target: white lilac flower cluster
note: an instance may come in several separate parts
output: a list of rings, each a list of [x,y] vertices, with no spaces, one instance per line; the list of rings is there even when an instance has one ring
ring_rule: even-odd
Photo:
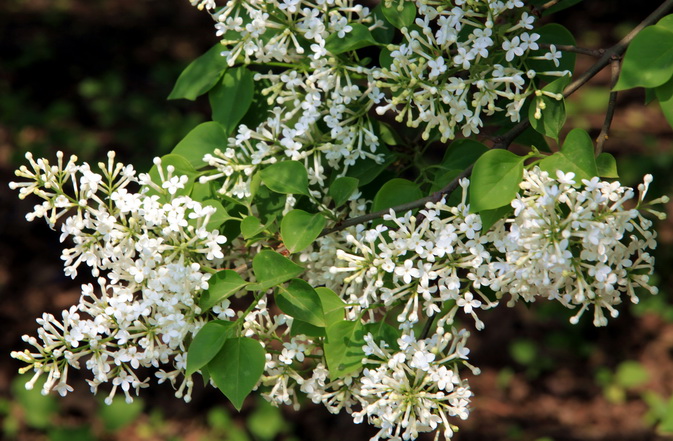
[[[74,156],[66,164],[59,152],[57,165],[26,155],[33,169],[24,166],[16,173],[28,182],[11,183],[11,187],[20,189],[20,198],[34,194],[45,200],[27,218],[44,218],[53,229],[60,220],[61,241],[68,239],[74,244],[62,253],[66,274],[75,278],[80,264],[85,263],[98,278],[99,292],[90,284],[83,285],[80,303],[62,312],[60,319],[45,313],[40,320],[39,338],[24,336],[24,340],[34,347],[34,351],[13,352],[12,356],[29,364],[23,371],[33,369],[36,373],[27,386],[31,387],[42,374],[48,374],[43,389],[44,394],[53,389],[64,395],[73,389],[67,384],[68,370],[84,364],[94,377],[89,382],[94,393],[102,383],[112,383],[108,403],[120,388],[130,401],[130,393],[148,385],[148,379],[140,379],[135,372],[141,367],[168,368],[159,372],[159,383],[168,380],[175,382],[179,373],[184,373],[186,358],[185,338],[197,332],[208,317],[203,316],[196,302],[199,293],[208,288],[209,272],[204,272],[203,266],[210,268],[223,260],[221,246],[227,239],[216,230],[210,231],[206,229],[214,208],[175,194],[185,185],[186,177],[172,175],[172,167],[160,172],[161,183],[155,185],[145,173],[136,177],[133,167],[115,163],[111,153],[107,164],[99,164],[102,174],[94,173],[87,163],[78,165]],[[192,381],[187,377],[178,388],[178,395],[189,400]],[[131,183],[145,184],[145,191],[139,193],[127,191]],[[155,162],[161,171],[161,161]]]
[[[615,182],[601,181],[597,178],[576,183],[572,173],[557,172],[556,179],[537,167],[525,172],[520,194],[512,201],[513,215],[499,221],[487,231],[482,231],[482,220],[478,215],[470,213],[466,198],[468,179],[461,180],[463,199],[457,206],[448,206],[445,201],[427,204],[417,217],[409,213],[400,217],[392,213],[385,218],[390,224],[348,234],[334,253],[330,276],[314,276],[341,293],[353,307],[353,315],[361,315],[362,311],[382,307],[388,310],[395,307],[400,311],[397,317],[402,329],[409,329],[420,320],[436,316],[439,326],[452,325],[459,309],[474,318],[478,330],[484,327],[476,311],[493,307],[506,294],[511,295],[510,306],[520,299],[531,303],[539,297],[558,301],[566,307],[579,310],[571,319],[574,324],[588,308],[593,307],[595,326],[606,326],[605,309],[614,317],[625,293],[633,303],[638,301],[636,290],[642,288],[656,295],[658,289],[648,284],[655,260],[648,251],[656,247],[656,232],[652,231],[652,222],[639,213],[651,179],[649,174],[639,188],[640,194],[636,208],[625,207],[634,196],[634,191]],[[306,260],[319,256],[306,253]]]
[[[465,330],[444,334],[440,328],[431,338],[416,340],[412,334],[403,335],[397,342],[399,349],[390,348],[384,341],[376,343],[370,334],[365,336],[366,344],[365,348],[366,362],[373,367],[365,368],[353,394],[363,409],[353,413],[355,423],[361,422],[365,418],[380,430],[373,439],[417,439],[419,432],[432,432],[442,425],[444,438],[449,439],[453,434],[453,426],[449,421],[449,417],[467,418],[469,414],[468,404],[472,394],[465,380],[460,378],[457,364],[448,364],[466,358],[469,351],[464,345],[468,334]]]
[[[553,45],[546,54],[530,56],[530,52],[539,50],[540,35],[532,31],[535,17],[526,12],[523,0],[502,1],[495,0],[455,2],[452,8],[443,1],[419,0],[414,2],[419,11],[413,28],[402,28],[403,43],[391,47],[390,65],[372,71],[377,87],[383,92],[389,92],[375,110],[379,115],[394,110],[397,121],[405,121],[409,127],[424,127],[422,137],[427,140],[433,129],[437,130],[443,142],[454,138],[459,130],[466,137],[479,132],[485,118],[503,110],[513,122],[518,122],[524,102],[536,89],[532,80],[538,75],[562,76],[570,73],[562,70],[539,72],[526,67],[526,58],[550,59],[558,69],[561,55]]]
[[[479,132],[485,118],[501,112],[513,121],[519,121],[523,102],[536,91],[535,78],[538,74],[561,76],[569,72],[558,69],[539,73],[526,66],[529,58],[542,58],[558,67],[561,54],[552,45],[549,52],[542,53],[538,42],[540,35],[532,32],[535,19],[520,0],[488,0],[457,2],[449,8],[444,1],[420,0],[412,2],[418,13],[413,25],[403,29],[400,43],[379,44],[388,57],[381,57],[384,65],[366,65],[347,54],[330,52],[335,36],[342,40],[357,28],[368,34],[392,27],[369,9],[350,0],[274,0],[266,1],[227,2],[225,6],[212,12],[228,63],[265,66],[273,70],[255,74],[254,79],[271,109],[266,120],[256,127],[241,125],[226,147],[215,151],[206,161],[218,171],[211,176],[202,177],[203,181],[224,177],[221,192],[241,198],[250,196],[250,178],[260,165],[274,162],[282,158],[304,162],[312,185],[322,185],[326,179],[325,166],[343,175],[359,160],[367,159],[382,162],[384,158],[378,121],[372,119],[374,109],[378,115],[393,114],[397,120],[415,128],[421,127],[424,140],[432,134],[445,141],[461,133],[465,137]],[[402,4],[395,1],[389,6],[395,8]]]

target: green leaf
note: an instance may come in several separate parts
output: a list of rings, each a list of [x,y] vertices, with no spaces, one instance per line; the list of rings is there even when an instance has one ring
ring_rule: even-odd
[[[418,185],[405,179],[399,178],[393,178],[385,183],[376,194],[373,202],[372,211],[377,211],[387,209],[405,203],[414,201],[423,197],[423,195]]]
[[[246,425],[254,436],[256,440],[265,441],[276,440],[279,434],[287,432],[289,424],[285,419],[281,409],[279,407],[272,405],[268,402],[260,397],[256,400],[253,413],[247,418]],[[231,441],[235,441],[228,436],[226,437]]]
[[[186,376],[189,376],[208,364],[219,352],[228,338],[233,337],[234,333],[234,322],[230,322],[221,320],[214,320],[206,323],[195,336],[188,348],[187,359]]]
[[[477,141],[470,139],[463,139],[452,142],[446,150],[443,158],[441,164],[446,170],[463,170],[471,165],[483,154],[489,150],[485,145]]]
[[[673,31],[673,14],[668,14],[670,15],[665,16],[656,23],[656,26],[669,30]]]
[[[244,239],[249,239],[253,237],[262,232],[266,227],[261,223],[260,219],[254,216],[246,216],[241,222],[241,233]]]
[[[604,178],[619,178],[617,167],[616,159],[610,154],[605,152],[600,154],[596,158],[597,176]]]
[[[255,202],[258,213],[257,214],[260,219],[267,227],[271,226],[276,218],[283,215],[282,214],[284,210],[287,197],[286,195],[274,192],[265,186],[260,186],[255,197]]]
[[[127,403],[121,395],[116,395],[109,405],[102,405],[96,409],[96,415],[102,422],[106,432],[116,432],[132,423],[142,414],[144,406],[143,401],[135,398],[133,402]],[[70,438],[69,441],[81,441],[81,439]],[[48,441],[54,441],[52,438]]]
[[[172,151],[173,154],[181,155],[191,163],[193,167],[197,169],[207,165],[203,160],[204,155],[209,153],[212,154],[215,149],[220,148],[227,143],[227,134],[222,126],[218,122],[210,121],[201,124],[190,131],[176,146]]]
[[[223,223],[227,220],[231,218],[220,202],[218,200],[212,199],[199,200],[199,199],[194,197],[192,191],[192,199],[199,202],[204,206],[210,206],[216,209],[215,213],[210,216],[208,222],[205,226],[206,230],[210,232],[214,230],[218,230]],[[189,219],[188,221],[189,225],[196,227],[198,223],[196,219]]]
[[[287,287],[279,286],[279,290],[275,297],[276,303],[283,313],[300,320],[318,327],[325,327],[325,320],[319,295],[316,292],[306,281],[299,279],[292,279]]]
[[[673,434],[673,395],[664,406],[664,412],[661,418],[661,423],[657,427],[657,432],[660,434],[664,434],[668,435]]]
[[[283,218],[281,222],[280,228],[282,240],[286,247],[292,254],[301,251],[314,242],[324,228],[327,221],[321,213],[311,214],[299,209],[294,209],[287,213]]]
[[[665,84],[673,75],[673,31],[663,26],[656,25],[647,27],[640,31],[629,45],[625,53],[619,78],[613,90],[618,91],[638,87],[655,87]]]
[[[303,321],[297,319],[293,319],[290,331],[290,335],[293,336],[304,335],[310,337],[326,337],[325,327],[321,327],[315,326]]]
[[[583,0],[562,0],[553,6],[544,10],[542,14],[543,17],[561,11],[581,2]]]
[[[470,207],[472,212],[478,212],[498,208],[509,204],[519,191],[519,184],[523,177],[523,163],[525,158],[508,151],[499,149],[488,151],[477,160],[473,169],[470,190]]]
[[[484,210],[479,213],[481,219],[482,225],[482,232],[486,232],[496,223],[500,220],[506,217],[513,212],[513,208],[508,204],[498,208],[490,210]]]
[[[215,305],[221,302],[243,288],[247,283],[235,270],[221,270],[213,275],[208,281],[209,287],[201,295],[199,306],[203,312],[208,311]]]
[[[329,326],[333,324],[344,320],[345,310],[344,311],[345,303],[338,295],[328,288],[323,287],[319,287],[314,290],[319,296],[326,325]],[[304,335],[314,337],[326,337],[325,328],[312,325],[302,320],[295,319],[292,323],[291,336]]]
[[[226,58],[220,55],[223,49],[222,45],[218,43],[202,55],[189,64],[180,75],[173,89],[168,97],[169,100],[182,98],[190,100],[194,100],[199,96],[209,91],[218,81],[223,73],[227,68],[227,63]]]
[[[362,361],[364,354],[362,347],[365,343],[364,338],[364,328],[360,321],[345,321],[335,322],[326,328],[327,339],[324,345],[324,351],[327,363],[330,373],[330,379],[333,380],[343,377],[358,370],[362,367]]]
[[[325,319],[325,321],[328,326],[337,322],[344,320],[345,310],[344,311],[345,303],[335,292],[328,288],[324,287],[317,287],[315,290],[319,297],[321,302],[323,314]]]
[[[539,165],[542,170],[549,172],[552,177],[556,178],[556,170],[560,170],[567,173],[571,172],[575,173],[576,182],[582,179],[589,179],[598,175],[598,171],[594,154],[594,148],[592,140],[586,131],[576,128],[571,131],[565,139],[560,152],[557,152],[541,161]]]
[[[200,202],[207,200],[212,200],[216,195],[216,189],[215,189],[212,181],[203,183],[201,183],[197,180],[195,180],[190,196],[194,200]]]
[[[576,59],[576,54],[571,52],[563,52],[558,68],[551,60],[539,59],[534,59],[531,57],[543,57],[545,53],[549,52],[548,49],[541,48],[535,51],[531,51],[526,61],[528,68],[538,72],[537,77],[546,81],[550,81],[558,77],[541,74],[541,72],[552,71],[563,71],[567,70],[573,73]],[[549,23],[535,30],[540,36],[538,43],[542,44],[567,45],[576,46],[575,39],[570,31],[560,24],[554,23]]]
[[[370,323],[364,325],[364,334],[371,333],[374,339],[374,342],[379,345],[381,341],[385,341],[390,347],[396,350],[399,349],[399,345],[397,341],[401,335],[400,331],[396,328],[382,321],[378,322]]]
[[[178,189],[175,194],[177,196],[190,195],[197,172],[189,161],[185,158],[176,154],[169,154],[161,157],[161,167],[164,178],[167,178],[167,167],[170,166],[175,167],[172,176],[186,175],[189,179],[183,189]],[[154,165],[150,170],[149,175],[152,181],[161,187],[162,183],[157,165]],[[160,193],[150,188],[147,194],[150,195],[156,195]]]
[[[271,190],[277,193],[284,194],[297,194],[308,195],[308,174],[303,164],[297,161],[283,161],[271,165],[260,171],[260,175],[265,185]]]
[[[232,403],[237,410],[241,409],[244,400],[256,385],[264,371],[265,363],[265,351],[258,341],[245,337],[227,339],[219,352],[208,365],[208,370],[215,384]]]
[[[382,3],[379,3],[372,11],[372,15],[378,20],[384,21],[384,26],[375,28],[371,32],[374,39],[378,42],[385,45],[392,43],[395,33],[395,28],[385,17],[382,10]]]
[[[400,1],[394,1],[389,8],[387,7],[382,7],[382,11],[387,20],[397,28],[400,29],[407,27],[414,23],[414,20],[416,16],[416,7],[413,1],[402,0]]]
[[[337,178],[329,187],[328,194],[334,200],[335,208],[340,206],[347,202],[350,197],[357,191],[359,184],[359,180],[355,178],[345,176]]]
[[[352,166],[348,170],[347,175],[358,179],[360,186],[364,186],[372,182],[376,178],[391,164],[397,159],[397,156],[389,151],[383,146],[379,146],[377,150],[383,153],[384,160],[380,163],[370,158],[359,160]]]
[[[348,24],[353,28],[350,32],[341,37],[336,33],[332,33],[325,41],[325,48],[334,55],[337,55],[349,51],[353,51],[364,47],[378,44],[367,27],[360,23],[352,22]]]
[[[392,52],[386,47],[382,47],[380,51],[379,58],[379,62],[380,66],[386,68],[390,69],[393,63]],[[395,144],[388,144],[391,145],[397,145]],[[384,142],[386,142],[385,139]]]
[[[531,127],[527,127],[513,142],[526,146],[534,147],[540,151],[551,153],[551,150],[544,136]]]
[[[437,173],[432,182],[430,193],[433,193],[442,189],[457,178],[464,170],[454,169]],[[462,201],[462,189],[458,188],[450,194],[446,199],[446,203],[450,206],[456,206]]]
[[[658,100],[663,113],[667,120],[669,124],[673,127],[673,78],[672,78],[664,84],[654,89],[657,99]]]
[[[618,385],[625,388],[634,388],[640,386],[649,381],[650,376],[648,370],[639,362],[632,360],[628,360],[619,364],[619,365],[615,373],[615,380]]]
[[[248,289],[262,291],[287,281],[297,276],[303,272],[304,268],[298,265],[276,252],[269,250],[261,250],[253,259],[253,272],[257,280],[256,284],[248,285]]]
[[[54,419],[59,412],[59,408],[57,400],[55,396],[51,394],[47,395],[42,395],[41,390],[48,376],[43,374],[37,381],[32,389],[26,389],[25,384],[32,379],[33,374],[22,374],[14,378],[11,385],[13,396],[23,410],[26,425],[35,429],[46,429],[54,425]]]
[[[535,96],[529,108],[529,120],[533,128],[538,132],[553,139],[558,140],[559,133],[563,126],[566,120],[565,101],[563,98],[558,100],[543,94],[539,96]],[[561,93],[570,80],[570,76],[565,76],[557,79],[543,88],[542,90],[551,93]]]
[[[533,97],[533,103],[529,109],[529,120],[533,128],[538,132],[553,139],[558,140],[559,133],[565,123],[566,118],[565,103],[563,99],[558,100],[545,96]],[[537,106],[544,106],[544,110],[537,114]]]
[[[223,77],[221,82],[212,89],[209,94],[209,99],[212,111],[212,119],[222,125],[226,134],[229,135],[236,129],[240,121],[246,113],[252,101],[254,92],[253,74],[249,70],[244,67],[238,67],[233,69],[229,69]]]
[[[386,145],[395,146],[400,145],[404,142],[400,136],[390,125],[385,123],[381,121],[375,121],[375,128],[377,132],[377,135],[381,141],[383,141]]]

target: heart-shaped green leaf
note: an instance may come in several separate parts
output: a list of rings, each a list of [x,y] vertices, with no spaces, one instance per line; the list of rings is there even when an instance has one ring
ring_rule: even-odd
[[[201,328],[192,341],[189,346],[187,357],[186,376],[190,376],[210,362],[219,352],[228,338],[233,337],[234,323],[221,320],[214,320],[207,323]]]
[[[470,211],[477,212],[498,208],[510,203],[519,191],[519,184],[523,177],[523,163],[525,158],[508,151],[499,149],[487,151],[475,163],[471,177],[470,192]]]
[[[258,341],[245,337],[227,339],[219,352],[207,365],[208,371],[216,385],[231,402],[237,410],[241,409],[244,400],[256,385],[264,371],[265,363],[265,351]]]
[[[324,228],[327,222],[324,216],[318,213],[311,214],[299,209],[294,209],[287,213],[282,219],[280,229],[283,242],[288,250],[292,253],[301,251],[314,242]]]

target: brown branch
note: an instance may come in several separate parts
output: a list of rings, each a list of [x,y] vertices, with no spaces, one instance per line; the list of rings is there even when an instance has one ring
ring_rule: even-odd
[[[655,23],[673,8],[673,0],[666,0],[655,10],[621,40],[615,45],[604,51],[603,55],[588,69],[564,89],[563,95],[565,99],[578,90],[615,59],[619,59],[635,36],[645,27]],[[437,202],[457,189],[460,179],[470,176],[474,165],[466,169],[451,182],[441,190],[423,198],[393,207],[342,221],[330,228],[323,229],[319,237],[380,218],[392,211],[397,212],[406,211],[422,207],[429,202]],[[495,139],[493,149],[507,149],[514,140],[530,126],[529,120],[523,120],[502,136]],[[558,2],[553,0],[542,6],[544,7]]]
[[[604,121],[599,134],[596,140],[595,155],[598,156],[603,151],[603,147],[608,137],[616,106],[617,97],[618,91],[612,91],[609,96],[608,105],[606,112]],[[620,71],[620,59],[614,58],[611,62],[611,73],[610,88],[612,89],[616,85]]]

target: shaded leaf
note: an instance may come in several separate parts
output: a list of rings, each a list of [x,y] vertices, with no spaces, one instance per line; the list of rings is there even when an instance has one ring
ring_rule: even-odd
[[[380,189],[375,196],[373,202],[372,211],[377,211],[382,210],[419,199],[424,197],[419,187],[416,183],[400,178],[395,178],[386,182]]]
[[[168,97],[169,100],[182,98],[190,100],[194,100],[199,96],[209,91],[218,81],[223,73],[227,68],[227,63],[226,58],[220,55],[223,49],[222,45],[218,43],[205,53],[190,63],[182,72]]]
[[[565,123],[566,118],[565,103],[564,99],[556,99],[543,94],[542,95],[533,97],[533,101],[529,108],[529,120],[533,128],[540,133],[553,139],[558,140],[559,133]],[[570,79],[569,75],[557,79],[543,88],[542,90],[547,92],[560,94],[568,83]]]
[[[167,178],[167,167],[171,165],[174,169],[172,176],[186,175],[189,179],[182,189],[177,189],[175,195],[179,196],[184,195],[190,195],[197,172],[189,161],[185,158],[179,155],[170,153],[161,157],[161,167],[164,178]],[[159,186],[162,187],[162,180],[157,165],[153,165],[149,173],[151,180]],[[159,193],[150,187],[147,193],[149,195],[158,195]],[[163,198],[163,194],[159,196]]]
[[[379,163],[370,158],[359,160],[352,166],[348,169],[347,176],[358,178],[360,186],[364,186],[370,183],[376,178],[391,164],[397,159],[397,156],[388,150],[383,146],[379,146],[377,152],[380,150],[383,155],[383,161]]]
[[[483,154],[489,150],[485,145],[477,141],[470,139],[460,139],[451,143],[445,152],[441,164],[446,170],[463,170],[471,165]]]
[[[325,327],[325,320],[319,295],[316,292],[306,281],[299,279],[292,279],[287,287],[279,286],[279,290],[275,297],[276,303],[283,313],[300,320],[315,326],[321,327]]]
[[[402,1],[394,1],[391,3],[391,7],[382,6],[382,11],[387,21],[397,28],[400,29],[407,27],[413,24],[416,16],[416,7],[413,1],[400,0]]]
[[[367,27],[360,23],[352,22],[348,24],[352,27],[352,30],[341,37],[337,33],[333,33],[325,40],[325,48],[333,54],[337,55],[345,52],[359,49],[364,47],[378,44]]]
[[[208,164],[202,158],[207,154],[212,154],[215,149],[222,147],[227,141],[227,134],[222,126],[218,122],[211,121],[200,124],[190,131],[176,146],[171,152],[182,156],[190,162],[194,168],[199,168]]]
[[[370,323],[364,325],[364,334],[371,333],[376,344],[381,345],[381,341],[384,341],[388,346],[394,350],[399,350],[399,345],[397,341],[401,337],[401,332],[396,328],[382,321],[378,322]]]
[[[617,165],[615,158],[611,154],[607,153],[601,153],[596,159],[597,172],[597,176],[605,178],[619,178],[618,172]]]
[[[513,209],[511,205],[507,204],[495,209],[488,210],[484,210],[479,212],[482,224],[482,232],[488,231],[495,223],[513,213]]]
[[[344,176],[336,179],[329,187],[328,192],[329,196],[334,200],[335,207],[339,207],[348,201],[349,198],[357,191],[359,183],[358,179],[352,177]]]
[[[227,135],[231,134],[237,127],[243,117],[246,113],[252,101],[254,92],[253,75],[246,67],[238,67],[227,70],[221,81],[209,92],[209,99],[212,111],[212,119],[221,124],[224,130]]]
[[[542,72],[551,71],[563,71],[567,70],[573,73],[575,65],[576,54],[571,52],[563,52],[558,68],[551,60],[539,59],[533,59],[533,57],[543,57],[549,50],[542,48],[535,51],[531,51],[526,61],[528,68],[538,72],[538,77],[546,81],[552,81],[558,77],[541,74]],[[542,44],[567,45],[576,46],[575,38],[569,30],[560,24],[554,23],[549,23],[535,30],[540,36],[538,43]]]
[[[663,113],[667,120],[669,124],[673,127],[673,77],[664,84],[654,89],[656,96]]]

